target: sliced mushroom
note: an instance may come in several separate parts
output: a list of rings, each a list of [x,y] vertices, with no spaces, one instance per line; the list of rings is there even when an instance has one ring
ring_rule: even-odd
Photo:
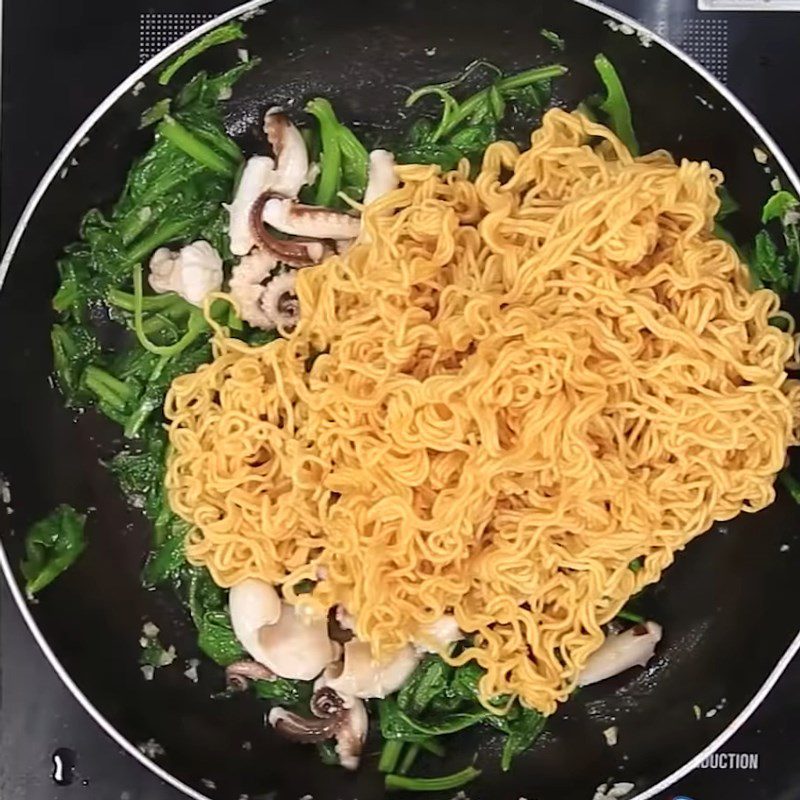
[[[600,648],[592,654],[578,679],[578,686],[586,686],[619,674],[634,666],[645,666],[654,654],[656,646],[662,636],[662,628],[657,622],[649,621],[643,624],[639,624],[621,633],[607,636]]]
[[[305,205],[283,198],[272,197],[264,204],[262,217],[263,221],[280,231],[287,234],[318,239],[347,240],[353,239],[358,235],[360,228],[360,219],[348,213],[321,207]]]
[[[270,179],[269,187],[271,191],[284,197],[296,198],[309,176],[309,161],[306,145],[301,133],[279,107],[273,107],[266,112],[264,119],[264,130],[276,156],[276,168]]]
[[[229,216],[229,226],[230,250],[234,255],[241,256],[248,254],[257,243],[250,226],[250,211],[254,203],[267,188],[275,166],[273,159],[265,156],[256,156],[249,158],[243,171],[232,202],[228,208]]]
[[[296,608],[281,602],[275,589],[265,582],[255,579],[248,579],[231,588],[229,600],[232,624],[235,635],[250,656],[278,676],[301,680],[312,680],[338,655],[338,646],[329,640],[327,633],[327,621],[325,617],[312,617]]]
[[[437,620],[427,625],[421,626],[414,640],[415,645],[419,651],[434,653],[440,653],[447,650],[450,645],[464,638],[464,634],[459,627],[453,615],[445,614]]]
[[[343,663],[329,665],[323,676],[322,681],[325,685],[346,696],[350,695],[359,698],[382,698],[399,689],[412,673],[419,659],[419,654],[408,644],[389,657],[380,661],[373,660],[369,643],[353,639],[344,645],[344,656]]]
[[[263,223],[263,213],[265,205],[270,198],[270,192],[264,192],[253,204],[250,211],[250,227],[257,244],[281,262],[290,266],[301,267],[310,266],[323,260],[326,250],[325,243],[318,241],[280,239],[270,233]]]
[[[336,737],[336,749],[341,763],[345,768],[353,770],[357,768],[368,729],[368,718],[365,705],[358,698],[343,696],[325,686],[316,688],[310,703],[310,708],[315,717],[308,718],[279,707],[273,708],[268,717],[269,723],[281,734],[295,741],[302,742],[318,742]]]
[[[249,681],[265,680],[266,681],[274,680],[276,676],[269,668],[255,661],[250,661],[245,660],[232,663],[225,669],[227,688],[233,691],[242,691],[246,689]]]
[[[380,197],[397,188],[399,184],[399,179],[396,174],[394,154],[386,150],[378,149],[370,152],[369,157],[369,165],[368,180],[363,200],[364,205],[368,205]]]

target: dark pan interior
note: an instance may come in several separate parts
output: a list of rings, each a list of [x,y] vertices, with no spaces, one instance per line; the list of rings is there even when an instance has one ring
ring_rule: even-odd
[[[0,298],[0,336],[4,385],[0,394],[0,470],[11,484],[13,515],[0,515],[1,536],[12,564],[19,564],[24,529],[60,501],[94,509],[89,524],[90,546],[76,565],[41,595],[31,612],[54,651],[89,700],[133,744],[153,739],[165,748],[157,762],[176,777],[214,798],[258,797],[372,800],[383,793],[372,757],[355,776],[320,764],[313,749],[285,743],[263,727],[264,706],[251,697],[213,700],[223,681],[221,670],[204,660],[198,686],[183,677],[183,660],[198,655],[187,619],[168,593],[141,591],[138,578],[150,531],[138,513],[127,508],[100,462],[122,444],[117,430],[91,413],[72,418],[50,386],[49,303],[56,282],[55,261],[62,247],[75,238],[78,220],[86,208],[106,205],[118,195],[131,160],[147,146],[149,132],[136,131],[141,111],[160,95],[152,77],[140,95],[127,94],[97,123],[65,179],[56,179],[43,197],[20,244]],[[568,1],[402,0],[391,5],[347,0],[276,0],[247,24],[249,53],[262,57],[261,65],[242,82],[228,106],[230,130],[252,151],[259,113],[275,103],[297,108],[310,96],[328,95],[346,120],[389,131],[401,125],[402,87],[450,77],[478,56],[511,70],[563,58],[572,74],[558,84],[558,100],[570,107],[598,87],[591,60],[601,49],[616,63],[628,91],[643,150],[666,146],[680,156],[710,159],[724,171],[742,210],[735,224],[738,234],[752,234],[771,178],[752,156],[757,137],[743,118],[699,75],[660,46],[643,47],[636,37],[613,32],[599,13]],[[667,776],[708,744],[749,701],[796,634],[800,541],[797,507],[784,495],[761,515],[745,515],[694,542],[641,604],[665,628],[665,639],[653,665],[579,692],[550,723],[545,736],[505,774],[500,772],[491,736],[458,738],[438,772],[461,768],[476,757],[485,774],[468,789],[472,798],[536,797],[540,800],[586,800],[605,778],[633,781],[640,792]],[[165,644],[176,644],[182,660],[145,683],[138,668],[140,629],[145,618],[157,622]],[[205,54],[195,65],[219,69],[234,62],[235,43]],[[568,40],[565,54],[555,54],[538,32],[545,26]],[[608,747],[601,731],[617,724],[619,744]]]

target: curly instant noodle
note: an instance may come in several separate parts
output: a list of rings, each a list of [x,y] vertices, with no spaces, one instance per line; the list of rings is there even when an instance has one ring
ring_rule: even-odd
[[[466,163],[452,173],[421,165],[399,167],[401,187],[366,208],[361,239],[345,253],[297,274],[302,319],[292,334],[257,348],[217,333],[214,362],[175,380],[166,402],[171,444],[167,483],[172,508],[195,527],[186,545],[190,561],[207,566],[222,587],[252,576],[281,585],[290,602],[299,602],[293,587],[308,577],[318,582],[305,600],[325,609],[339,603],[355,616],[358,636],[370,641],[376,654],[389,652],[413,638],[419,627],[451,611],[472,641],[454,661],[477,660],[486,671],[480,687],[484,700],[507,692],[547,714],[568,696],[588,658],[604,640],[602,628],[641,587],[658,580],[678,550],[717,521],[764,508],[774,500],[773,482],[797,436],[800,387],[785,377],[795,338],[769,322],[781,313],[778,296],[769,290],[750,291],[747,271],[732,248],[712,234],[722,175],[705,163],[675,162],[663,150],[635,159],[609,130],[577,114],[550,110],[524,153],[506,141],[490,145],[474,181]]]

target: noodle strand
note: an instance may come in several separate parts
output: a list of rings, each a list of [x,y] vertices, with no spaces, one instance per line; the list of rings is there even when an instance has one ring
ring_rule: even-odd
[[[286,598],[328,608],[340,603],[355,616],[357,633],[380,655],[411,641],[421,626],[451,612],[473,641],[453,662],[477,661],[487,672],[480,685],[483,699],[507,693],[548,714],[568,696],[588,658],[603,640],[602,628],[634,593],[657,580],[679,550],[716,521],[759,510],[774,501],[773,482],[797,436],[800,387],[785,377],[795,338],[768,323],[781,313],[777,296],[769,290],[750,291],[747,272],[732,248],[711,235],[722,175],[705,163],[675,162],[663,150],[635,159],[609,130],[577,114],[551,110],[524,153],[506,141],[490,145],[474,181],[466,163],[451,173],[420,165],[399,167],[400,188],[365,208],[362,237],[349,251],[298,273],[299,325],[288,337],[252,349],[217,332],[213,362],[175,380],[166,401],[171,443],[167,481],[171,507],[194,526],[186,553],[225,587],[252,576],[283,586]],[[317,581],[312,594],[299,596],[291,588],[309,577]]]

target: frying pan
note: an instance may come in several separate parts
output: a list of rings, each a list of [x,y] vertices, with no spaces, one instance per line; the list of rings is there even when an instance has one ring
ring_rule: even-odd
[[[226,107],[226,124],[247,152],[255,150],[259,113],[274,103],[291,109],[312,95],[328,96],[344,118],[376,131],[400,126],[404,88],[450,77],[479,56],[510,72],[554,58],[539,29],[553,29],[567,40],[567,52],[557,55],[571,70],[558,84],[557,101],[569,108],[598,88],[592,58],[602,49],[615,63],[627,89],[643,151],[663,146],[686,158],[709,159],[724,171],[741,209],[732,226],[737,237],[752,238],[773,177],[800,193],[797,176],[762,127],[726,89],[679,51],[608,8],[587,1],[483,0],[403,0],[385,5],[363,0],[278,0],[246,4],[199,29],[135,72],[98,107],[58,155],[25,210],[1,263],[0,328],[4,386],[0,394],[0,471],[11,487],[14,515],[0,514],[1,563],[21,612],[53,667],[95,720],[130,753],[191,797],[341,800],[374,800],[384,795],[373,757],[355,775],[320,764],[314,750],[280,740],[264,724],[264,706],[250,696],[212,699],[223,683],[222,670],[203,660],[196,686],[175,666],[157,671],[155,681],[144,682],[137,663],[142,622],[152,619],[185,659],[199,656],[190,623],[169,592],[141,590],[138,578],[150,534],[141,514],[127,507],[101,462],[121,446],[120,431],[93,413],[72,416],[50,386],[50,300],[56,284],[55,261],[62,247],[76,238],[78,222],[86,208],[107,205],[118,195],[132,160],[147,147],[150,133],[137,130],[141,112],[160,96],[154,77],[158,64],[203,32],[244,12],[260,11],[245,23],[248,51],[263,60],[239,85]],[[800,508],[780,492],[776,503],[757,515],[743,515],[695,540],[641,601],[646,614],[664,625],[665,635],[652,665],[580,691],[551,720],[542,738],[504,774],[498,769],[497,745],[487,733],[467,733],[457,740],[437,772],[459,769],[476,757],[484,775],[467,789],[472,798],[587,800],[606,779],[633,782],[638,800],[657,795],[723,743],[757,706],[800,646],[795,615],[800,567]],[[18,568],[25,529],[61,501],[93,509],[87,529],[90,545],[79,561],[30,605],[20,593]],[[235,43],[204,53],[192,68],[221,69],[233,63]],[[136,746],[155,741],[164,750],[151,761]],[[754,146],[771,153],[768,171],[752,157]],[[616,725],[618,745],[608,746],[602,732]],[[73,156],[80,162],[60,178]]]

